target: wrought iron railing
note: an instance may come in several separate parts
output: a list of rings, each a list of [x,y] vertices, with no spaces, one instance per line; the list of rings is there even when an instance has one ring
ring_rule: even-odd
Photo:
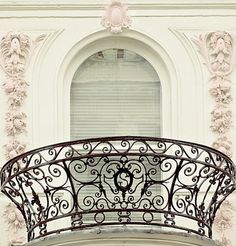
[[[37,149],[21,155],[9,161],[1,170],[1,180],[2,190],[17,206],[23,215],[26,222],[29,241],[44,236],[69,230],[77,230],[97,226],[101,227],[110,225],[119,226],[127,225],[139,227],[147,226],[154,228],[182,230],[212,238],[212,226],[216,211],[224,200],[235,188],[235,167],[231,160],[223,154],[211,148],[202,145],[167,139],[140,137],[112,137],[105,138],[82,140],[57,144]]]

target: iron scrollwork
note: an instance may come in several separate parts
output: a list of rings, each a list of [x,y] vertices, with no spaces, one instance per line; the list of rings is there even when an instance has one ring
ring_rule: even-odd
[[[23,215],[26,222],[29,241],[44,236],[69,230],[78,230],[92,227],[113,225],[158,226],[164,229],[170,229],[184,231],[197,234],[203,236],[212,237],[212,226],[216,211],[227,196],[235,190],[235,167],[233,163],[227,156],[216,150],[202,145],[181,141],[157,138],[139,137],[112,137],[108,138],[90,139],[62,143],[44,147],[23,154],[7,162],[1,171],[1,189],[17,206]]]

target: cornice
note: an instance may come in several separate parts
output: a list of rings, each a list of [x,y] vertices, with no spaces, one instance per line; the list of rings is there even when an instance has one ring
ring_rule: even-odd
[[[70,0],[50,0],[44,0],[39,1],[33,0],[17,0],[13,1],[7,0],[0,0],[0,11],[4,11],[37,10],[56,10],[60,11],[67,10],[98,10],[103,9],[106,4],[111,2],[106,0]],[[159,1],[155,0],[126,0],[125,3],[129,4],[129,9],[134,10],[145,9],[149,10],[158,9],[166,10],[177,9],[229,9],[236,9],[236,0],[231,0],[225,1],[219,0],[215,1],[205,0],[198,1],[192,0],[168,0],[164,1],[164,0]]]

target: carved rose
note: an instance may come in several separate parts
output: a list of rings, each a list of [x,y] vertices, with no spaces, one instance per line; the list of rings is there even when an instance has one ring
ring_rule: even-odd
[[[23,153],[25,151],[26,145],[20,142],[16,139],[12,139],[8,144],[4,145],[5,149],[5,154],[7,159],[11,159],[18,155]]]
[[[220,210],[218,210],[215,218],[214,223],[215,228],[218,232],[222,232],[223,230],[227,230],[232,228],[233,224],[232,217],[233,206],[231,202],[228,200],[225,200],[221,206]]]
[[[6,93],[10,93],[14,91],[15,89],[15,88],[17,81],[11,78],[7,78],[9,79],[3,82],[3,87]]]
[[[6,131],[9,136],[13,136],[17,134],[22,133],[24,130],[25,132],[26,124],[26,117],[25,113],[17,111],[18,110],[14,110],[10,112],[7,112],[6,117]]]
[[[214,132],[217,132],[221,134],[225,134],[230,128],[232,125],[232,113],[229,109],[220,107],[217,107],[211,112],[212,116],[212,123],[211,127]]]
[[[220,138],[219,138],[214,142],[212,146],[216,149],[220,151],[230,157],[232,156],[232,149],[231,151],[232,146],[232,142],[225,136],[224,136]]]
[[[101,24],[106,28],[110,30],[110,32],[114,33],[118,33],[122,32],[122,28],[129,28],[131,24],[131,21],[127,13],[128,11],[128,6],[122,3],[121,1],[117,0],[113,0],[112,3],[105,8],[105,14],[102,19]]]
[[[16,233],[18,229],[24,228],[25,224],[24,220],[21,214],[17,208],[11,203],[9,203],[5,208],[3,215],[4,218],[7,223],[10,230],[13,230],[14,233]]]
[[[228,90],[224,89],[223,89],[220,87],[215,87],[217,88],[212,87],[210,90],[210,94],[214,97],[215,97],[215,99],[217,103],[228,104],[232,101],[232,97]]]
[[[214,227],[217,232],[221,235],[221,241],[223,246],[232,246],[231,241],[227,232],[228,231],[232,228],[233,224],[233,210],[235,210],[232,203],[228,200],[225,200],[221,206],[220,210],[218,210],[214,221]]]
[[[26,90],[27,83],[22,79],[21,78],[13,79],[10,78],[3,83],[3,88],[4,88],[6,93],[9,94],[9,104],[12,106],[21,106],[23,102],[27,95]]]
[[[9,246],[16,245],[22,245],[26,240],[24,236],[22,236],[18,235],[18,231],[24,227],[25,227],[25,223],[23,217],[18,209],[11,203],[9,203],[5,208],[4,210],[3,217],[5,221],[8,225],[9,233]]]

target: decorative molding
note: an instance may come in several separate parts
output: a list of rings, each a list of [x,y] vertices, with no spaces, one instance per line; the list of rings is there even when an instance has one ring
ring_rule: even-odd
[[[6,114],[5,119],[6,123],[5,128],[7,135],[9,138],[9,142],[3,146],[5,149],[5,155],[7,159],[11,158],[24,152],[26,144],[22,141],[18,140],[18,138],[22,133],[26,132],[27,122],[26,124],[27,117],[25,113],[21,111],[21,107],[23,104],[27,96],[27,88],[28,84],[25,80],[25,73],[30,56],[37,44],[45,38],[45,35],[40,35],[33,41],[28,35],[18,32],[10,32],[0,40],[0,63],[6,77],[3,83],[3,88],[8,97],[8,110]]]
[[[230,93],[231,87],[231,82],[229,76],[232,72],[234,67],[233,54],[234,53],[233,40],[230,34],[224,31],[218,31],[209,33],[205,35],[200,35],[198,39],[193,40],[199,49],[199,53],[203,56],[206,65],[211,75],[210,80],[210,87],[209,91],[215,101],[215,106],[211,113],[211,123],[210,127],[217,136],[212,146],[223,152],[227,155],[231,157],[232,155],[232,144],[229,138],[228,134],[232,126],[232,113],[230,108],[230,104],[232,100],[232,97]]]
[[[233,224],[233,218],[232,220],[233,215],[233,211],[234,209],[232,201],[226,200],[221,206],[220,210],[217,212],[214,223],[214,227],[216,231],[217,232],[219,233],[221,237],[221,241],[223,246],[232,246],[231,240],[229,238],[229,234],[231,231]]]
[[[9,246],[15,245],[19,245],[25,242],[26,240],[26,238],[22,236],[19,236],[18,233],[19,230],[25,227],[25,223],[23,218],[19,210],[11,203],[10,203],[6,205],[3,214],[4,221],[6,222],[8,226],[8,230],[10,234],[9,238],[10,238],[9,242]]]
[[[129,16],[128,15],[128,6],[125,4],[120,1],[122,0],[113,0],[110,5],[108,5],[105,9],[105,14],[102,19],[101,24],[106,28],[112,33],[121,33],[123,28],[129,28],[131,25],[131,21]]]
[[[40,0],[36,1],[32,0],[17,0],[17,2],[13,2],[12,0],[1,0],[0,6],[0,10],[8,10],[13,11],[26,10],[30,11],[35,10],[55,10],[59,11],[78,10],[100,10],[103,5],[105,1],[87,0],[70,0],[64,1],[66,0],[48,1]],[[232,0],[224,0],[224,2],[221,0],[200,0],[202,1],[196,0],[184,0],[186,1],[178,0],[158,0],[160,1],[152,0],[137,0],[133,1],[129,1],[129,5],[134,9],[162,9],[166,10],[175,9],[207,9],[219,9],[224,8],[232,10],[236,8],[236,3]],[[212,13],[213,16],[215,13]]]
[[[21,76],[25,71],[25,67],[27,59],[29,55],[30,49],[32,44],[31,40],[27,35],[20,33],[15,32],[11,32],[6,35],[6,36],[2,38],[0,47],[1,49],[2,61],[3,59],[4,70],[9,77],[12,78],[19,76]]]
[[[5,145],[4,146],[4,147],[6,151],[6,159],[11,159],[20,154],[24,152],[25,152],[26,146],[24,143],[22,143],[16,139],[11,139],[9,143]]]
[[[9,230],[12,231],[13,234],[17,232],[18,230],[23,228],[24,226],[25,228],[25,223],[23,218],[19,210],[12,204],[14,203],[10,203],[6,205],[3,215],[5,221],[8,225]]]
[[[6,119],[5,117],[6,122],[6,126],[5,128],[8,136],[15,136],[22,133],[26,131],[26,118],[27,118],[25,113],[21,112],[17,109],[13,107],[13,110],[6,113]]]

